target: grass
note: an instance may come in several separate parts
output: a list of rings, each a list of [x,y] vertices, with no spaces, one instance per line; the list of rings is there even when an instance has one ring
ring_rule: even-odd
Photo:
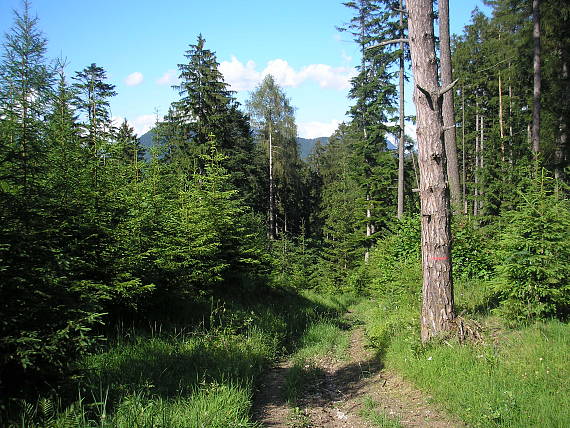
[[[322,349],[321,340],[331,340],[335,330],[332,322],[345,312],[351,298],[323,296],[308,292],[300,294],[284,290],[274,289],[225,300],[213,299],[201,306],[210,309],[202,315],[203,322],[191,329],[186,326],[177,324],[153,325],[153,329],[125,331],[121,329],[105,348],[77,363],[77,370],[80,375],[76,388],[79,393],[71,404],[60,396],[40,400],[34,405],[24,402],[19,403],[20,409],[9,422],[0,421],[0,425],[16,428],[54,428],[201,427],[257,427],[250,417],[253,392],[265,368],[282,355],[307,348]],[[198,306],[193,302],[187,307],[195,310]],[[48,403],[48,409],[42,409],[41,402]],[[199,319],[201,314],[192,314],[192,319]],[[175,320],[185,318],[169,314]],[[185,310],[178,301],[178,310]]]
[[[486,334],[484,342],[462,345],[451,339],[423,346],[419,340],[419,302],[414,297],[404,301],[361,302],[356,309],[367,322],[367,334],[373,344],[380,348],[384,364],[388,367],[396,370],[432,396],[434,401],[439,403],[471,425],[478,427],[566,427],[570,425],[570,388],[567,380],[570,376],[568,357],[570,353],[570,325],[554,320],[539,322],[513,329],[507,328],[487,311],[479,310],[464,315],[477,317],[483,325],[493,325],[493,335]],[[486,305],[484,293],[473,291],[463,292],[459,283],[457,297],[468,296],[469,300],[458,303],[466,308],[480,308]],[[478,298],[483,302],[477,305]]]
[[[364,398],[362,411],[361,409],[360,413],[360,417],[361,416],[373,424],[378,427],[385,428],[402,428],[402,426],[397,418],[394,417],[387,414],[378,408],[379,407],[378,403],[374,401],[371,397],[368,396]]]

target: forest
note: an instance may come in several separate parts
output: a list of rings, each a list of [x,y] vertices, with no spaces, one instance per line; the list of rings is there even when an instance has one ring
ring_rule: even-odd
[[[356,0],[343,3],[353,16],[349,22],[330,22],[358,46],[362,59],[351,82],[349,118],[327,140],[317,144],[305,160],[299,154],[294,102],[269,73],[241,105],[226,83],[207,33],[190,40],[173,90],[177,97],[164,116],[157,116],[151,146],[145,147],[126,119],[119,127],[111,121],[110,104],[117,90],[96,62],[71,72],[65,60],[47,57],[47,36],[25,0],[3,37],[0,64],[0,426],[9,428],[212,427],[468,426],[487,427],[560,427],[569,426],[570,280],[570,78],[570,4],[563,0],[484,0],[491,14],[475,9],[461,34],[449,35],[449,0]],[[423,420],[407,395],[394,386],[403,384],[431,405]],[[413,99],[417,111],[405,112],[403,99]],[[414,123],[415,134],[406,133],[405,122]],[[413,93],[405,93],[405,82],[413,82]]]

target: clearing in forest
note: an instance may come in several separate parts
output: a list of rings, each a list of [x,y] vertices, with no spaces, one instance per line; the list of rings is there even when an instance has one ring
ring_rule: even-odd
[[[463,427],[463,423],[438,409],[428,402],[430,398],[394,373],[384,369],[380,360],[374,351],[367,346],[362,326],[357,326],[348,332],[350,339],[344,358],[329,354],[323,357],[313,359],[311,365],[307,364],[305,384],[294,403],[287,399],[288,377],[294,365],[291,360],[285,361],[270,369],[264,378],[255,399],[254,408],[254,418],[265,427],[331,427],[431,427]]]

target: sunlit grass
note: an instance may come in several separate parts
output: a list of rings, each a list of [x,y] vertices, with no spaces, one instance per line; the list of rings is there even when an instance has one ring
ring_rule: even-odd
[[[356,308],[367,321],[367,335],[373,344],[380,348],[379,353],[386,366],[399,372],[431,396],[439,403],[471,425],[485,427],[570,427],[570,396],[568,355],[570,355],[570,325],[554,320],[536,323],[516,329],[508,329],[485,311],[479,311],[475,314],[483,326],[493,324],[493,331],[486,330],[483,342],[461,345],[453,338],[423,346],[419,340],[419,306],[413,299],[405,303],[388,299],[375,303],[363,302]],[[474,291],[468,293],[469,302],[464,307],[477,308],[477,298],[484,303],[485,293]]]

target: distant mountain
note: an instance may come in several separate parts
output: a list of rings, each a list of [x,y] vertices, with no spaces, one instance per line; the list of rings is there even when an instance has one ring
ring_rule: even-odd
[[[297,141],[299,149],[299,154],[302,159],[306,160],[311,152],[318,141],[323,145],[327,145],[330,137],[307,138],[297,137]],[[154,130],[150,130],[144,134],[140,138],[139,136],[139,141],[146,151],[145,157],[150,160],[150,148],[153,146]],[[389,140],[387,144],[389,150],[395,150],[396,148]]]
[[[325,146],[328,142],[329,138],[327,137],[312,138],[312,139],[298,137],[297,141],[299,148],[299,154],[302,159],[307,159],[313,148],[318,140]],[[146,151],[146,157],[150,159],[150,148],[153,146],[154,130],[151,130],[139,137],[139,141],[142,147],[144,147]]]
[[[297,137],[297,141],[299,149],[299,154],[302,159],[306,160],[311,152],[318,141],[323,145],[327,145],[330,137],[321,137],[309,139],[307,138]]]
[[[141,145],[145,150],[145,157],[147,160],[150,159],[150,150],[153,145],[154,131],[155,130],[150,130],[138,138],[139,142]]]

